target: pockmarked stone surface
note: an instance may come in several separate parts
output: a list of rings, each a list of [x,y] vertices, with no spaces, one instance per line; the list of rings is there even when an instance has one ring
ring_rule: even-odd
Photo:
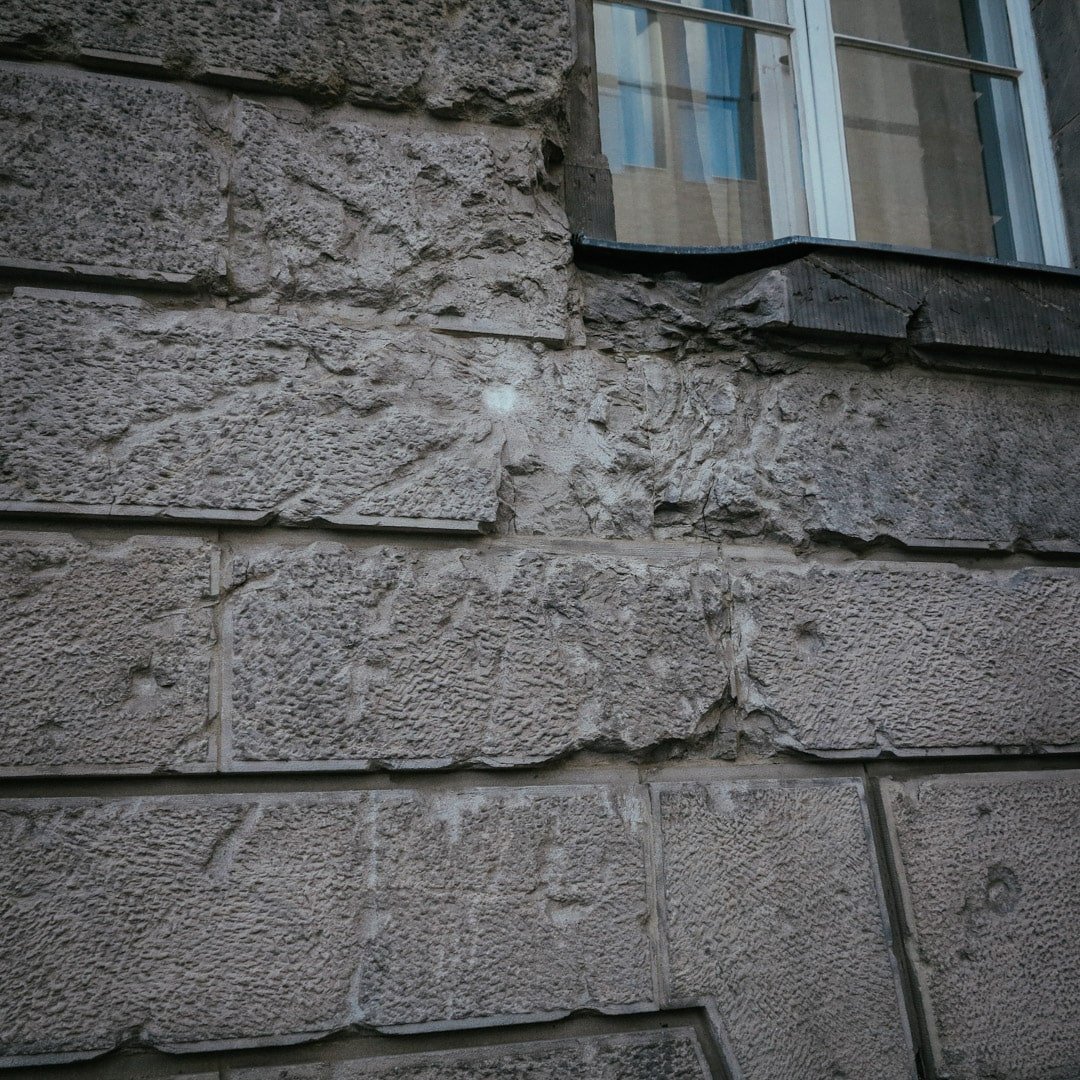
[[[716,722],[711,711],[727,690],[728,673],[722,650],[722,580],[718,570],[691,562],[651,564],[640,558],[558,556],[535,551],[469,552],[347,547],[324,541],[297,549],[273,548],[238,555],[233,560],[227,609],[234,659],[231,706],[234,754],[237,761],[358,761],[411,767],[479,762],[506,766],[547,760],[581,748],[639,750],[670,739],[690,739]]]
[[[538,118],[556,106],[573,55],[568,5],[558,0],[469,0],[451,5],[441,0],[366,0],[359,4],[336,4],[328,0],[282,5],[265,0],[150,2],[131,9],[119,0],[29,0],[4,11],[0,24],[0,41],[63,60],[111,53],[116,63],[132,57],[154,60],[172,74],[265,81],[300,95],[389,106],[424,105],[441,114],[487,116],[511,122]]]
[[[709,356],[677,364],[652,363],[647,370],[651,403],[650,448],[657,462],[656,483],[672,526],[708,535],[762,536],[783,539],[841,536],[869,541],[882,536],[915,545],[1004,547],[1018,541],[1072,549],[1080,548],[1080,500],[1068,479],[1080,470],[1080,444],[1071,436],[1080,402],[1080,389],[1070,386],[921,373],[910,369],[873,370],[841,364],[818,364],[767,379],[738,370],[739,356]],[[766,364],[768,353],[754,360]]]
[[[174,85],[16,64],[0,64],[0,134],[5,182],[0,188],[0,260],[90,266],[142,272],[174,274],[211,281],[224,273],[226,160],[220,118],[213,116],[211,107]]]
[[[752,725],[764,726],[778,746],[823,754],[890,751],[914,755],[947,749],[1064,748],[1080,745],[1080,724],[1075,705],[1080,692],[1080,573],[1072,569],[1029,568],[1017,571],[968,570],[942,564],[861,562],[847,565],[734,564],[732,575],[741,703]]]
[[[4,657],[0,670],[0,772],[121,767],[172,768],[209,767],[210,672],[212,643],[212,550],[201,541],[144,537],[91,544],[60,533],[0,532],[0,653]]]
[[[739,1068],[746,1077],[782,1080],[792,1077],[869,1076],[907,1080],[915,1075],[910,1039],[902,1013],[861,787],[856,781],[741,781],[653,786],[663,838],[663,934],[666,941],[672,1003],[714,1002]]]
[[[1000,1077],[1004,1080],[1063,1080],[1080,1072],[1080,949],[1075,928],[1080,924],[1080,772],[1054,772],[930,777],[906,783],[884,782],[883,794],[911,936],[909,944],[917,983],[927,1016],[931,1051],[938,1074],[965,1080]]]
[[[5,1062],[101,1052],[124,1040],[172,1049],[298,1041],[358,1023],[389,1027],[560,1015],[582,1008],[619,1011],[647,1008],[652,995],[641,808],[633,797],[611,789],[589,786],[422,794],[415,791],[6,802],[0,804],[0,970],[4,985],[21,988],[0,1000],[0,1038]]]
[[[711,1076],[695,1033],[687,1028],[496,1046],[474,1049],[365,1059],[232,1070],[235,1080],[357,1080],[372,1076],[384,1080],[565,1080],[576,1077],[591,1080],[706,1080]]]
[[[534,133],[425,126],[413,118],[322,119],[307,111],[277,109],[246,101],[239,106],[237,125],[238,147],[233,179],[236,198],[231,269],[234,285],[244,296],[273,292],[290,300],[337,299],[364,310],[401,313],[465,328],[496,328],[512,334],[564,339],[566,332],[568,271],[571,255],[566,217],[546,185],[539,139]]]
[[[105,505],[113,515],[137,507],[255,511],[295,521],[324,517],[349,521],[369,516],[495,521],[502,414],[490,405],[491,385],[500,386],[509,366],[498,362],[508,355],[527,373],[538,360],[524,345],[461,347],[447,337],[399,330],[361,331],[324,319],[229,314],[213,310],[164,310],[104,296],[49,290],[24,290],[0,303],[0,362],[5,388],[0,420],[12,437],[0,464],[0,502]]]

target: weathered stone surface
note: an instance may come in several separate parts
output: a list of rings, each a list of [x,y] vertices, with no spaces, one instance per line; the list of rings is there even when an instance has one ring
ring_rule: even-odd
[[[0,667],[0,772],[59,769],[106,770],[114,767],[179,768],[209,767],[210,667],[213,632],[210,605],[212,550],[203,542],[145,537],[90,544],[61,533],[0,533],[0,635],[3,663]]]
[[[81,265],[186,275],[209,280],[223,273],[226,224],[226,170],[222,134],[207,106],[176,86],[12,64],[0,64],[0,128],[4,181],[0,188],[0,259]]]
[[[145,3],[134,9],[117,0],[32,0],[5,9],[0,20],[0,39],[36,54],[70,59],[108,52],[116,64],[130,57],[155,59],[171,72],[197,77],[242,77],[263,80],[300,94],[394,107],[422,104],[441,114],[488,116],[510,122],[532,119],[556,109],[573,50],[568,4],[559,0],[408,0],[348,0],[344,4],[325,0],[283,5],[263,0],[228,0]]]
[[[574,1077],[603,1080],[708,1080],[710,1074],[695,1033],[690,1029],[665,1030],[497,1046],[466,1050],[232,1070],[234,1080],[357,1080],[364,1077],[378,1077],[384,1080],[567,1080]]]
[[[910,951],[924,1009],[936,1074],[960,1080],[1064,1080],[1080,1073],[1080,947],[1075,929],[1080,925],[1080,772],[953,776],[882,785],[911,933]]]
[[[124,1040],[171,1048],[298,1040],[356,1023],[385,1027],[473,1022],[560,1014],[580,1008],[638,1010],[653,996],[640,805],[614,789],[586,786],[429,794],[392,792],[5,802],[0,817],[0,968],[3,984],[21,989],[0,999],[0,1040],[6,1060],[102,1051]]]
[[[722,584],[719,571],[690,562],[651,564],[639,558],[561,556],[532,551],[475,552],[350,549],[330,542],[295,549],[274,548],[233,560],[234,593],[226,604],[234,655],[231,698],[234,753],[238,761],[363,761],[416,766],[471,762],[505,765],[542,761],[582,747],[636,750],[671,739],[691,739],[716,723],[711,709],[725,694],[729,678],[719,639],[722,628]]]
[[[778,745],[821,754],[888,751],[913,755],[946,749],[1057,748],[1080,745],[1080,720],[1075,709],[1080,692],[1080,571],[1071,569],[969,570],[949,565],[861,563],[838,566],[745,563],[732,571],[741,705],[752,721],[765,722]]]
[[[993,271],[985,267],[898,254],[880,255],[822,248],[768,268],[742,273],[719,282],[709,279],[710,266],[702,264],[703,280],[670,269],[648,278],[619,269],[593,270],[583,275],[585,325],[595,345],[640,351],[677,348],[700,351],[756,331],[759,344],[773,340],[790,347],[796,339],[837,339],[881,354],[901,341],[918,349],[923,357],[941,363],[941,353],[1022,353],[1026,371],[1037,370],[1039,359],[1080,357],[1080,279],[1021,268]],[[1062,157],[1068,172],[1070,157]]]
[[[1038,544],[1080,550],[1080,495],[1070,478],[1080,473],[1080,444],[1074,436],[1080,401],[1080,387],[929,373],[906,367],[879,370],[848,364],[802,364],[800,370],[767,378],[739,370],[740,354],[713,353],[674,364],[658,360],[643,362],[649,403],[649,449],[656,462],[653,484],[659,498],[657,523],[677,532],[798,539],[834,535],[864,540],[886,537],[917,546]],[[759,368],[770,363],[769,352],[752,357]]]
[[[899,1002],[895,965],[890,952],[877,871],[868,840],[869,823],[858,781],[801,781],[797,782],[741,781],[653,786],[662,830],[664,933],[667,942],[669,991],[674,1004],[713,1000],[741,1074],[756,1080],[842,1076],[910,1079],[915,1073],[910,1039]]]
[[[241,104],[237,123],[238,147],[234,178],[236,228],[231,268],[235,288],[247,296],[272,290],[290,299],[337,298],[365,310],[400,312],[467,328],[496,328],[512,334],[564,339],[570,242],[565,217],[553,194],[543,189],[543,164],[538,137],[533,133],[423,126],[414,119],[319,118],[306,111],[278,109],[248,102]]]
[[[497,364],[491,345],[460,346],[448,338],[396,330],[362,332],[324,319],[227,314],[216,310],[170,311],[99,295],[34,290],[0,303],[0,361],[5,387],[0,423],[12,437],[0,464],[0,501],[109,505],[114,513],[141,506],[254,510],[296,521],[322,516],[349,520],[364,516],[495,521],[501,443],[496,426],[502,417],[484,402]],[[538,360],[526,347],[518,345],[500,348],[528,372]]]

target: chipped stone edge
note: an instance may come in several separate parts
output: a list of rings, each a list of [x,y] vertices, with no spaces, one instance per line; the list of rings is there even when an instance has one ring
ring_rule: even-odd
[[[115,503],[86,504],[37,501],[0,501],[0,517],[55,517],[91,520],[114,520],[138,522],[164,522],[235,526],[260,526],[272,524],[279,518],[278,510],[240,509],[201,507],[161,506]],[[473,536],[483,535],[490,523],[480,520],[394,517],[341,514],[315,515],[290,521],[282,520],[280,524],[301,526],[308,525],[381,532],[461,534]]]
[[[172,290],[194,291],[203,285],[207,274],[212,274],[216,279],[219,275],[216,268],[207,268],[201,271],[173,272],[161,270],[149,270],[103,265],[25,260],[0,257],[0,275],[8,276],[23,275],[62,279],[68,281],[83,281],[96,284],[115,282],[125,285],[137,285],[144,288]]]

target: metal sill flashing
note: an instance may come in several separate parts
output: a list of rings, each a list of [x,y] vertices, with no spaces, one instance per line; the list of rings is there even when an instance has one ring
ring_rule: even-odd
[[[1062,284],[1080,281],[1080,269],[1020,262],[932,250],[803,236],[795,236],[743,245],[720,247],[680,247],[634,244],[575,234],[572,239],[577,263],[645,274],[674,271],[705,280],[723,279],[785,263],[816,253],[842,252],[854,255],[871,255],[908,263],[949,265],[996,274],[1030,275],[1045,279],[1061,279]]]

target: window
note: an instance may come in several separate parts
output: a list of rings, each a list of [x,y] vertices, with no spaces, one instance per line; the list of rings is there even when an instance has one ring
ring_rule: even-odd
[[[1059,190],[1051,152],[1045,102],[1027,0],[595,0],[591,5],[601,160],[609,177],[615,240],[652,245],[727,247],[796,236],[813,236],[1053,265],[1070,265]]]

